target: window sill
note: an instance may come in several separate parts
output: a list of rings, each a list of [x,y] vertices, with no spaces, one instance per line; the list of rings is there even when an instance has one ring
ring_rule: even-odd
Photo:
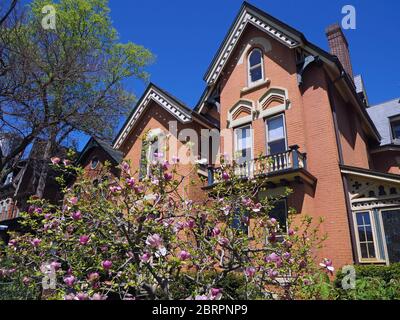
[[[366,265],[367,264],[385,264],[386,266],[387,262],[386,260],[362,260],[361,259],[360,264]]]
[[[266,79],[261,82],[255,83],[254,85],[247,87],[243,88],[241,91],[241,93],[242,95],[252,91],[256,90],[265,86],[267,86],[271,83],[270,79]]]

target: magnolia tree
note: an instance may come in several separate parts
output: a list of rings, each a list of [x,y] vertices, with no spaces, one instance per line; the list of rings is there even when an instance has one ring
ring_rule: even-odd
[[[25,286],[38,291],[42,299],[96,300],[109,299],[229,299],[233,298],[219,285],[232,274],[245,279],[245,298],[272,299],[294,299],[303,297],[304,287],[312,284],[316,275],[323,273],[313,254],[324,239],[318,236],[318,223],[314,224],[309,217],[289,218],[289,227],[279,225],[277,220],[268,216],[278,198],[258,197],[265,189],[266,178],[249,180],[238,177],[235,173],[235,165],[229,165],[222,160],[221,182],[210,190],[206,201],[194,202],[186,199],[183,184],[186,178],[179,174],[179,159],[172,163],[159,161],[149,164],[150,177],[140,180],[128,162],[121,164],[121,178],[114,178],[106,166],[96,182],[85,178],[82,169],[72,167],[69,162],[52,159],[62,174],[58,180],[66,186],[66,174],[74,170],[78,177],[73,187],[64,187],[65,201],[62,206],[54,206],[42,200],[33,200],[28,212],[23,214],[23,225],[29,232],[22,235],[14,235],[5,249],[3,260],[7,259],[9,265],[1,270],[0,276],[9,280],[21,279]],[[331,262],[327,260],[321,265],[327,273],[333,270]]]

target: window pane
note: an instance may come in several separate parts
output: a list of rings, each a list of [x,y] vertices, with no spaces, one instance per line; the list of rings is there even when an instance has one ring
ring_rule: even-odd
[[[249,62],[250,60],[250,67],[252,67],[257,65],[261,63],[262,59],[261,51],[256,49],[255,51],[254,49],[250,55]]]
[[[247,161],[251,160],[251,153],[252,145],[251,134],[251,130],[250,126],[247,126],[247,127],[236,129],[237,142],[236,145],[236,153],[239,158],[239,162]]]
[[[393,138],[396,139],[400,139],[400,121],[396,121],[392,123]]]
[[[375,249],[374,243],[368,243],[368,247],[369,257],[371,259],[376,258]]]
[[[365,232],[367,239],[366,241],[373,242],[373,235],[371,226],[366,226],[365,228]]]
[[[281,229],[285,232],[286,232],[287,226],[287,216],[286,201],[280,201],[276,203],[274,208],[270,211],[269,216],[270,218],[274,218],[279,222]]]
[[[281,139],[285,138],[284,133],[284,129],[283,116],[279,116],[268,120],[267,122],[268,132],[268,141],[272,141]]]
[[[382,211],[382,218],[384,227],[385,239],[387,247],[388,253],[389,263],[395,263],[400,262],[400,231],[399,233],[400,227],[400,210],[398,209],[396,210]]]
[[[362,243],[360,244],[361,250],[361,255],[363,259],[367,259],[369,258],[367,245],[366,243]]]
[[[359,238],[360,242],[365,242],[366,240],[366,236],[364,231],[364,227],[360,227],[359,225],[358,230],[359,234]]]
[[[255,68],[254,68],[250,70],[250,74],[251,82],[255,82],[261,80],[262,78],[262,67],[260,66]]]
[[[285,139],[281,140],[280,140],[269,143],[268,146],[269,151],[269,155],[273,155],[286,152],[286,143]]]

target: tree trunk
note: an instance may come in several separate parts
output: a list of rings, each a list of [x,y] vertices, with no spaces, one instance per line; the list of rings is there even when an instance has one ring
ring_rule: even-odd
[[[43,198],[47,180],[48,176],[49,166],[49,162],[52,155],[53,148],[55,144],[55,138],[54,134],[51,134],[51,135],[48,141],[47,141],[42,160],[39,166],[40,174],[39,180],[38,183],[36,190],[36,196],[41,199]]]

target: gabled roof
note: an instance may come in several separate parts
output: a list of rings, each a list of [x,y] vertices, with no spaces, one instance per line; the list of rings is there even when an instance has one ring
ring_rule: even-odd
[[[246,2],[244,2],[239,12],[222,43],[203,78],[209,86],[216,82],[225,65],[235,48],[243,32],[248,24],[250,24],[260,29],[288,47],[293,48],[300,46],[305,42],[305,38],[303,34],[295,29]]]
[[[338,75],[338,79],[343,80],[348,91],[356,103],[359,112],[365,120],[372,137],[379,141],[380,135],[365,109],[364,105],[356,91],[355,85],[353,81],[347,74],[338,58],[310,42],[306,38],[304,34],[283,22],[275,18],[247,2],[244,2],[234,22],[228,32],[204,76],[207,86],[200,100],[195,108],[197,112],[201,113],[209,94],[213,91],[220,75],[236,46],[239,42],[241,36],[247,25],[251,24],[290,48],[301,47],[311,55],[319,57],[322,62],[335,71]]]
[[[114,164],[120,164],[123,159],[123,153],[113,148],[111,145],[104,141],[96,138],[92,137],[83,149],[77,161],[79,163],[85,159],[85,158],[92,149],[95,148],[99,147],[100,148],[109,155],[110,159],[110,160],[114,162]]]
[[[155,85],[151,82],[134,108],[114,141],[113,146],[116,149],[120,147],[126,138],[135,126],[141,116],[145,112],[151,101],[154,101],[172,115],[179,121],[184,124],[194,121],[198,122],[209,128],[214,128],[218,126],[205,117],[195,112],[171,94]]]

